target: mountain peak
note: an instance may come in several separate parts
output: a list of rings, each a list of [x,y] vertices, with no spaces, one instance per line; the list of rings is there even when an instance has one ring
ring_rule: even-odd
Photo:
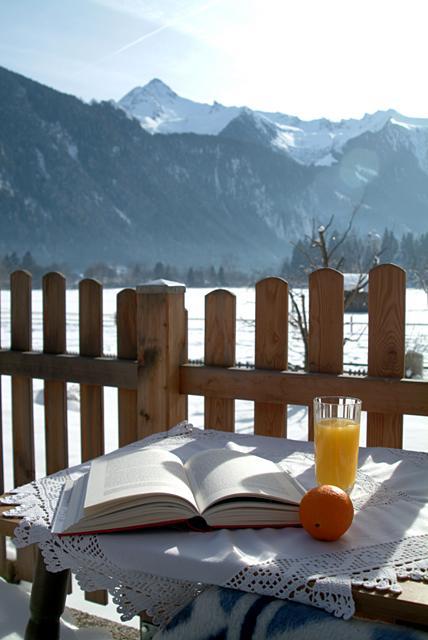
[[[323,118],[307,121],[279,112],[272,112],[255,111],[247,107],[224,106],[215,100],[211,105],[194,101],[176,94],[160,78],[154,78],[142,87],[136,87],[117,103],[130,115],[138,119],[145,130],[151,133],[190,133],[209,135],[220,135],[248,141],[272,148],[277,152],[284,152],[301,164],[327,166],[334,164],[348,142],[366,133],[375,134],[385,129],[385,133],[394,137],[398,135],[417,136],[419,130],[425,130],[428,137],[428,119],[405,117],[393,109],[382,110],[372,113],[367,113],[359,119],[353,118],[336,121]],[[417,143],[417,155],[424,170],[428,170],[428,161],[426,155],[426,142],[425,137],[422,143]]]
[[[142,102],[154,102],[158,105],[165,101],[178,98],[177,94],[167,85],[162,80],[155,78],[143,86],[137,86],[120,99],[118,105],[131,111],[137,107]]]
[[[177,95],[168,85],[158,78],[154,78],[146,84],[140,88],[143,91],[149,91],[152,93],[156,93],[159,95],[166,95],[172,97],[176,97]]]
[[[274,124],[260,113],[255,112],[246,107],[242,107],[234,119],[232,119],[220,133],[223,137],[248,141],[259,144],[266,147],[270,147],[277,134],[276,128]]]
[[[200,134],[217,135],[239,112],[239,108],[233,107],[225,107],[219,103],[214,101],[212,105],[196,102],[180,96],[175,93],[160,78],[154,78],[142,87],[137,87],[132,90],[119,101],[118,105],[134,117],[138,118],[145,129],[151,133],[181,133],[190,132]]]

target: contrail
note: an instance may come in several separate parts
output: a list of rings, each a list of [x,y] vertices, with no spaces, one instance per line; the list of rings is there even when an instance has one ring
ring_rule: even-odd
[[[173,20],[145,34],[133,41],[124,45],[118,49],[95,62],[97,64],[110,59],[139,44],[165,30],[172,27],[184,18],[202,13],[212,6],[220,3],[223,0],[212,0],[196,8],[184,11]]]

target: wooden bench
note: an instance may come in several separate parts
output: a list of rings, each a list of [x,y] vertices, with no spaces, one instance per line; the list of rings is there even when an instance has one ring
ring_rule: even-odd
[[[402,447],[403,414],[428,415],[428,382],[404,380],[405,298],[405,272],[394,265],[383,265],[371,271],[369,278],[368,376],[343,375],[343,275],[329,268],[313,272],[309,279],[309,333],[308,350],[309,372],[288,372],[288,283],[278,278],[266,278],[256,285],[255,368],[235,367],[236,327],[235,297],[226,290],[213,291],[206,297],[204,365],[192,365],[187,362],[187,316],[184,303],[185,286],[161,281],[122,291],[117,295],[117,358],[103,357],[102,320],[102,286],[94,280],[83,280],[79,287],[79,354],[66,354],[65,279],[58,273],[47,274],[43,280],[43,352],[31,351],[31,275],[21,270],[11,275],[11,350],[0,350],[0,374],[12,376],[12,416],[14,483],[17,487],[35,478],[32,378],[44,379],[45,404],[46,464],[48,474],[68,466],[66,382],[80,383],[82,461],[104,453],[103,385],[118,387],[118,429],[120,446],[170,427],[187,417],[187,395],[205,396],[205,427],[233,431],[235,427],[234,399],[254,401],[254,433],[282,437],[287,434],[286,411],[288,403],[308,406],[308,438],[313,439],[311,408],[312,398],[319,395],[350,395],[362,398],[367,415],[367,446]],[[428,625],[428,585],[403,582],[403,593],[396,597],[354,589],[358,612],[365,615]],[[27,638],[42,638],[49,622],[52,635],[64,603],[67,574],[48,574],[39,556],[32,596],[32,617]],[[6,558],[4,536],[12,536],[14,523],[0,515],[0,569],[4,576],[14,574],[19,579],[32,579],[32,554],[27,550],[19,551],[16,565]],[[87,597],[105,604],[106,594],[98,592]],[[0,493],[4,492],[3,465],[0,460]]]

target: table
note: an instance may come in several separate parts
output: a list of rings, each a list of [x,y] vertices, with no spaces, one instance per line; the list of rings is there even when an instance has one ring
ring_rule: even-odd
[[[428,548],[428,454],[380,448],[360,450],[358,478],[352,496],[356,510],[356,517],[350,530],[336,543],[324,543],[313,540],[301,529],[216,531],[208,533],[184,532],[146,532],[58,538],[50,534],[49,524],[65,473],[80,474],[88,470],[88,463],[21,488],[9,501],[22,504],[13,514],[24,518],[16,532],[16,541],[21,546],[37,541],[50,571],[72,570],[84,590],[108,588],[124,619],[147,609],[162,624],[190,599],[202,592],[209,583],[291,599],[321,607],[338,616],[349,618],[357,611],[386,619],[399,619],[428,625]],[[127,447],[160,446],[168,448],[184,459],[201,448],[225,446],[270,457],[298,478],[308,488],[314,485],[313,456],[312,444],[290,440],[198,430],[187,423]]]

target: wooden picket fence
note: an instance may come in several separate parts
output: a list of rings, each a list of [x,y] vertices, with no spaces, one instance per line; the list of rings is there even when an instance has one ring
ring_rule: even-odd
[[[79,287],[79,355],[66,352],[66,279],[59,273],[48,273],[43,280],[43,352],[32,352],[31,274],[19,270],[11,275],[11,350],[0,349],[0,374],[12,376],[12,414],[14,482],[17,487],[34,479],[35,470],[32,378],[44,379],[46,462],[47,474],[68,466],[66,382],[80,383],[81,458],[87,460],[104,453],[103,386],[118,387],[118,436],[120,447],[154,432],[162,431],[187,417],[187,395],[205,396],[205,427],[231,431],[235,429],[234,399],[254,400],[254,429],[257,434],[283,437],[287,434],[286,413],[287,404],[309,406],[308,437],[313,438],[311,408],[313,397],[321,395],[348,395],[362,398],[367,415],[367,446],[403,447],[403,414],[428,415],[428,381],[403,380],[405,348],[405,271],[393,265],[383,265],[371,270],[369,277],[368,376],[343,375],[344,290],[342,274],[331,269],[320,269],[309,276],[309,372],[288,372],[288,284],[280,278],[266,278],[256,284],[255,368],[235,366],[236,330],[236,307],[234,295],[224,290],[215,290],[205,297],[205,356],[203,365],[189,364],[187,356],[187,316],[184,303],[185,286],[161,281],[122,291],[117,295],[117,357],[103,357],[102,306],[102,286],[94,280],[81,280]],[[31,552],[23,549],[12,569],[18,578],[31,579]],[[0,572],[11,575],[11,562],[6,557],[4,536],[0,541]],[[0,410],[0,495],[4,490],[4,481]],[[102,603],[107,600],[102,592],[89,597]],[[0,533],[12,535],[2,519]]]

